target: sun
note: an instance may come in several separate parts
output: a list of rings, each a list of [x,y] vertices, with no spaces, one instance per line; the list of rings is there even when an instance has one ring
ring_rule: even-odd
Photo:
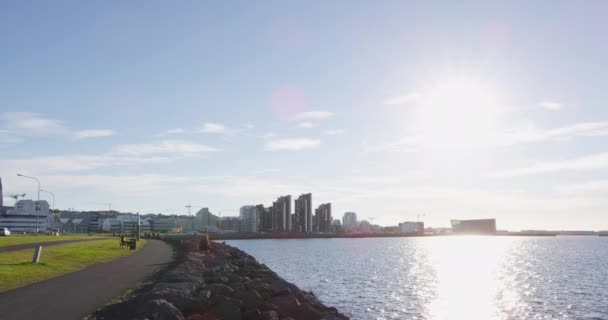
[[[457,77],[437,83],[424,90],[422,98],[414,114],[414,129],[420,144],[423,148],[438,149],[449,149],[478,148],[490,144],[500,124],[500,96],[497,91],[485,82],[475,79],[463,77]]]

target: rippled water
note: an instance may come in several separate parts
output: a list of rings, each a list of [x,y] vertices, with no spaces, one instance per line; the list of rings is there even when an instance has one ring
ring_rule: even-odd
[[[353,319],[475,319],[483,320],[500,319],[608,319],[608,237],[499,237],[466,236],[462,237],[333,239],[256,240],[235,240],[226,242],[249,253],[283,277],[307,291],[312,291],[327,305],[334,306]]]

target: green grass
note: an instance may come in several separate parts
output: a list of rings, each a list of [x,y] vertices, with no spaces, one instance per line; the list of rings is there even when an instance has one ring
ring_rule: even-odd
[[[136,252],[119,247],[117,238],[116,239],[103,240],[43,247],[39,264],[32,264],[32,260],[34,249],[30,249],[0,253],[0,292],[12,289],[44,280],[71,272],[83,269],[91,265],[102,262],[106,262]],[[138,251],[145,244],[145,240],[141,239],[137,246]]]
[[[36,236],[30,235],[25,235],[13,234],[7,237],[4,236],[0,237],[0,247],[16,245],[34,243],[68,240],[89,239],[101,237],[108,235],[99,234],[91,235],[91,236],[83,234],[63,234],[59,236],[40,235]]]

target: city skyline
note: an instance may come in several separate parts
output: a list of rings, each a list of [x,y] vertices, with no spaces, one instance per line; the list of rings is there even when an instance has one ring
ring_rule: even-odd
[[[186,212],[186,204],[236,214],[242,203],[271,205],[278,195],[313,193],[315,204],[332,203],[333,212],[355,211],[360,220],[372,218],[379,225],[395,225],[424,213],[426,225],[447,226],[450,219],[496,218],[500,229],[608,230],[608,152],[605,141],[608,134],[607,75],[596,71],[607,67],[608,45],[604,40],[606,2],[592,1],[582,4],[563,2],[533,4],[523,13],[517,3],[489,4],[419,4],[389,1],[375,4],[351,3],[348,10],[338,3],[310,6],[305,3],[180,4],[172,5],[133,3],[76,3],[58,15],[53,4],[0,3],[0,35],[4,40],[0,68],[0,171],[5,195],[23,193],[35,200],[36,183],[17,177],[17,173],[39,177],[43,188],[56,194],[56,207],[89,210],[111,207],[128,212]],[[14,199],[4,196],[3,203],[12,206]],[[52,201],[49,194],[41,194],[41,199]],[[457,18],[466,12],[466,23]]]

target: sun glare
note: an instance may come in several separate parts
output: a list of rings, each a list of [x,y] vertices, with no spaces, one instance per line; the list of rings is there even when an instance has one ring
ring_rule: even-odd
[[[422,147],[432,149],[475,148],[487,145],[499,126],[499,97],[496,91],[488,85],[480,81],[464,78],[459,78],[446,81],[430,87],[423,95],[423,99],[416,111],[414,128]]]

